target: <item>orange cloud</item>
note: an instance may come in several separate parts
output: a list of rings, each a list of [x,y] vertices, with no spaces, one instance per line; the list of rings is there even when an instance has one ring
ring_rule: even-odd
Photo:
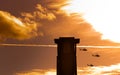
[[[36,10],[31,13],[25,13],[27,12],[21,13],[22,15],[23,16],[27,19],[31,21],[32,20],[36,21],[40,21],[41,19],[48,20],[54,20],[56,17],[54,13],[47,9],[48,8],[42,7],[42,5],[41,4],[37,4],[36,6]]]
[[[18,18],[12,15],[8,12],[2,11],[0,11],[0,38],[3,38],[1,39],[6,38],[4,39],[10,38],[20,40],[29,39],[36,36],[41,35],[41,32],[37,32],[38,27],[41,25],[41,20],[52,20],[56,18],[55,14],[46,8],[43,7],[39,4],[37,4],[36,9],[35,11],[29,13],[23,12],[25,13],[21,13],[21,18]]]
[[[118,64],[107,66],[100,66],[90,67],[86,67],[78,68],[78,72],[77,70],[78,75],[119,75],[120,73],[120,63]],[[35,69],[34,70],[27,72],[21,73],[17,73],[14,75],[56,75],[56,71],[53,69],[47,70],[43,70]]]
[[[48,70],[43,70],[35,69],[29,72],[19,73],[14,74],[16,75],[56,75],[56,71],[52,69]]]
[[[82,74],[87,75],[119,75],[120,73],[120,63],[117,64],[108,66],[98,66],[92,67],[88,67],[78,70],[78,75]]]
[[[36,24],[34,23],[24,22],[18,18],[14,16],[9,13],[4,11],[0,11],[0,37],[3,38],[9,38],[21,40],[26,39],[28,39],[32,37],[37,35],[36,32],[37,28],[36,30]]]

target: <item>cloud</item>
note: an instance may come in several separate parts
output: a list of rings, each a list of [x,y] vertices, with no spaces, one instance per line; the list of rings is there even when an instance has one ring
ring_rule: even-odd
[[[82,17],[82,15],[74,14],[67,15],[64,10],[60,9],[63,7],[66,5],[67,5],[67,0],[58,0],[60,1],[55,0],[52,0],[48,1],[44,1],[45,6],[41,3],[36,5],[36,9],[32,12],[22,12],[20,18],[18,18],[14,16],[9,13],[4,11],[0,11],[0,20],[1,18],[0,25],[0,34],[1,38],[10,38],[20,40],[33,38],[32,37],[38,36],[42,33],[47,34],[47,36],[55,37],[64,36],[75,36],[80,37],[83,41],[86,40],[91,40],[92,38],[96,38],[97,41],[100,40],[101,36],[101,34],[95,31],[91,26],[91,25],[86,22],[85,21]],[[93,42],[89,42],[90,45]],[[42,24],[42,28],[41,26]]]
[[[36,6],[36,10],[31,13],[27,13],[25,12],[20,14],[23,16],[27,19],[32,20],[38,21],[36,20],[40,21],[41,19],[48,20],[52,20],[56,18],[54,14],[55,13],[53,13],[49,10],[41,5],[42,4],[37,4]]]
[[[41,32],[39,32],[37,31],[39,27],[40,25],[41,27],[41,20],[52,20],[56,18],[55,15],[46,8],[42,7],[39,3],[38,5],[37,3],[35,11],[27,13],[28,12],[25,12],[21,13],[21,16],[19,18],[12,15],[8,12],[4,11],[1,10],[0,13],[0,38],[3,39],[8,39],[8,38],[20,40],[29,39],[36,36],[42,35]]]
[[[56,16],[54,12],[53,11],[55,10],[49,10],[49,9],[44,7],[40,4],[38,4],[37,3],[36,8],[33,12],[22,12],[20,17],[18,18],[12,15],[8,12],[2,11],[0,11],[0,21],[1,19],[0,24],[0,38],[4,39],[2,38],[8,39],[8,38],[20,40],[29,39],[33,37],[35,37],[43,34],[41,32],[39,29],[39,33],[37,30],[41,27],[39,26],[43,25],[42,21],[44,20],[44,22],[47,21],[52,21],[57,18],[56,17]]]
[[[104,45],[106,44],[113,45],[113,43],[107,40],[101,41],[101,36],[103,35],[93,29],[92,25],[91,25],[84,20],[82,14],[80,15],[73,13],[72,13],[68,15],[62,8],[63,7],[69,4],[67,2],[70,0],[50,0],[48,1],[43,1],[39,4],[37,4],[35,10],[32,12],[21,12],[21,14],[20,18],[18,18],[14,16],[7,12],[1,11],[0,14],[1,14],[0,17],[1,21],[0,22],[0,34],[1,38],[9,38],[21,40],[25,39],[29,39],[36,36],[43,35],[44,33],[45,37],[47,37],[51,38],[51,36],[53,41],[53,38],[63,36],[71,36],[78,37],[82,39],[81,41],[81,45]],[[92,40],[93,39],[95,40]]]
[[[56,75],[56,71],[52,69],[46,70],[35,69],[34,70],[27,72],[21,73],[17,73],[14,75]]]
[[[78,68],[78,72],[77,70],[78,75],[119,75],[120,73],[120,63],[118,64],[107,66],[100,66],[90,67],[86,67]],[[56,75],[56,71],[53,69],[45,70],[35,69],[34,70],[27,72],[21,73],[17,73],[14,75]]]
[[[0,37],[4,39],[5,38],[9,38],[21,40],[26,39],[28,39],[32,37],[37,35],[36,32],[37,28],[36,30],[36,24],[34,23],[24,22],[20,19],[14,16],[9,13],[4,11],[0,11]]]
[[[116,44],[107,40],[101,40],[101,36],[103,35],[93,29],[92,25],[91,25],[85,21],[82,17],[82,15],[75,14],[67,15],[63,13],[64,14],[57,14],[56,17],[55,21],[47,22],[49,21],[44,22],[43,31],[46,35],[47,36],[49,36],[49,38],[53,38],[52,39],[60,37],[77,37],[81,39],[80,44],[83,45],[116,45]],[[48,29],[50,30],[47,30]]]
[[[79,75],[80,72],[80,74],[89,75],[119,75],[120,73],[120,63],[117,64],[108,66],[102,66],[88,67],[81,70],[78,70],[78,74]]]
[[[42,20],[40,20],[41,24],[43,24],[42,28],[41,26],[42,31],[44,34],[46,36],[53,40],[54,38],[59,37],[77,37],[81,39],[81,40],[80,44],[83,45],[118,45],[118,44],[113,42],[109,40],[102,39],[102,35],[101,33],[96,31],[90,23],[89,23],[84,19],[82,14],[73,13],[69,14],[64,10],[62,8],[67,5],[69,4],[69,0],[61,0],[59,1],[55,0],[52,0],[48,1],[44,1],[44,4],[46,5],[38,4],[37,9],[39,9],[39,13],[43,12],[41,11],[47,12],[45,11],[50,12],[47,14],[50,14],[50,18],[49,16],[44,16]],[[43,9],[43,7],[40,6],[44,6],[44,8],[46,10],[40,10]],[[44,20],[47,19],[49,20]]]

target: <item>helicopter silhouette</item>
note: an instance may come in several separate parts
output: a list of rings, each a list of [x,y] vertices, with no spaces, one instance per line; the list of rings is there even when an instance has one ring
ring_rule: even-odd
[[[95,65],[91,64],[87,64],[87,66],[93,67]]]
[[[81,49],[78,50],[82,51],[87,51],[87,49],[85,48]]]
[[[98,54],[92,54],[93,57],[100,57],[100,55]]]

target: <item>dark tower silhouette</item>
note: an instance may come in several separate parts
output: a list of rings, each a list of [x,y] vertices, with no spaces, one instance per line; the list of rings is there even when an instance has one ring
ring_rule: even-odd
[[[77,75],[77,70],[76,55],[76,44],[79,43],[79,39],[75,39],[74,37],[60,37],[59,39],[55,39],[55,43],[59,46],[56,48],[58,49],[57,56],[57,75]]]

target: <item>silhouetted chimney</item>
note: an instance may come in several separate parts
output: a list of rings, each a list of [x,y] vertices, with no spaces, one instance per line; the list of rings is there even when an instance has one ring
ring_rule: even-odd
[[[55,43],[58,45],[57,50],[58,48],[57,59],[57,75],[77,75],[77,70],[76,55],[76,44],[79,43],[79,39],[75,39],[74,37],[60,37],[59,39],[55,39]]]

